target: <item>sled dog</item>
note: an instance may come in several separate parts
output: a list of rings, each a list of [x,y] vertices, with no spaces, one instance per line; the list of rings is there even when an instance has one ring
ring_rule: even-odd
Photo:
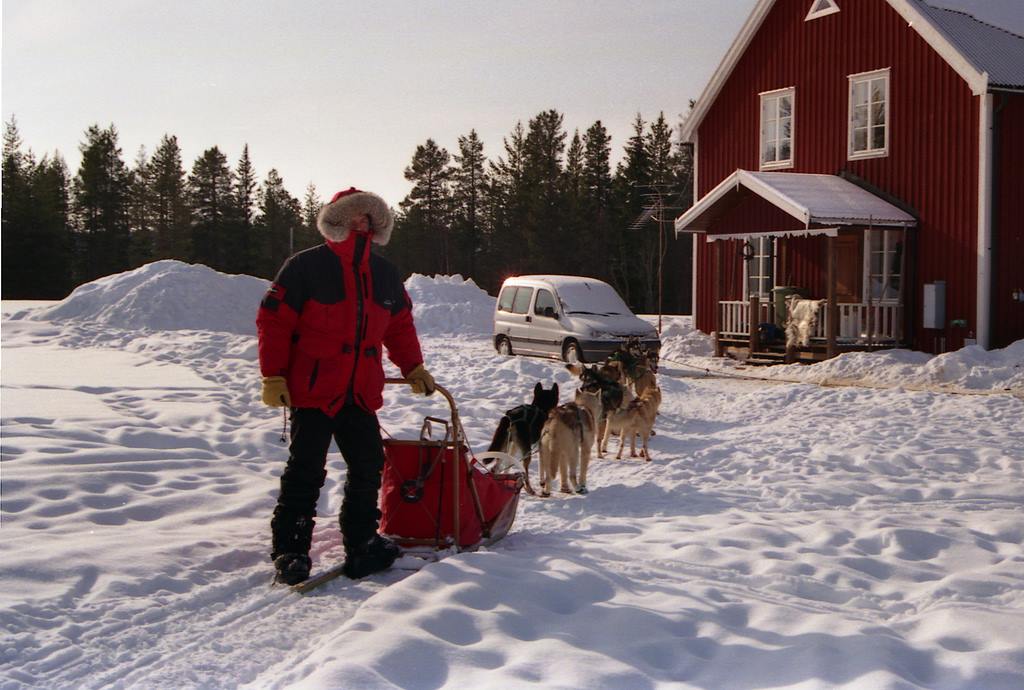
[[[541,496],[549,496],[556,472],[560,479],[560,492],[587,494],[586,480],[589,463],[596,436],[596,423],[592,412],[584,403],[585,392],[579,391],[577,395],[577,402],[567,403],[551,410],[542,430],[540,444],[540,476]]]
[[[566,367],[571,373],[580,379],[580,389],[586,391],[600,391],[601,395],[602,408],[605,414],[620,408],[623,404],[626,393],[625,379],[621,365],[616,361],[599,367],[596,365],[590,366],[575,364]]]
[[[603,457],[603,450],[600,443],[607,423],[607,417],[613,412],[620,409],[630,402],[634,396],[629,386],[625,385],[621,366],[617,361],[603,366],[568,365],[566,369],[580,378],[580,391],[591,393],[599,393],[601,405],[599,412],[595,416],[596,423],[595,446],[598,458]]]
[[[659,358],[658,353],[650,350],[635,338],[630,338],[624,345],[610,355],[608,363],[618,362],[622,368],[625,380],[632,385],[637,395],[641,395],[646,390],[657,382],[655,376],[657,371]]]
[[[637,457],[635,435],[640,435],[642,443],[641,455],[650,462],[648,442],[661,401],[661,390],[655,386],[648,389],[640,396],[621,409],[608,415],[599,451],[599,457],[606,451],[609,438],[613,433],[619,432],[620,442],[616,458],[620,460],[628,436],[631,449],[630,457]]]
[[[528,472],[534,446],[540,441],[541,432],[550,411],[557,406],[559,396],[558,383],[553,384],[552,389],[545,389],[539,381],[533,390],[533,400],[530,404],[520,405],[505,412],[493,436],[488,451],[498,451],[510,454],[517,458],[521,458],[524,471],[525,488],[531,494],[536,494],[530,482]]]

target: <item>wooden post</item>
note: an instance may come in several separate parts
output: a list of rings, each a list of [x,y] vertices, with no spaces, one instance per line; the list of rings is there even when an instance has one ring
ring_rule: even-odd
[[[776,323],[776,319],[774,299],[774,292],[770,289],[783,284],[781,276],[785,276],[784,238],[780,236],[774,238],[772,244],[773,259],[774,263],[773,277],[768,294],[767,313],[766,322]]]
[[[826,356],[830,359],[836,356],[837,352],[836,343],[836,336],[838,328],[838,306],[836,297],[837,289],[837,262],[836,237],[830,235],[827,239],[827,277],[828,281],[827,292],[827,343]]]
[[[905,272],[901,277],[901,282],[904,286],[901,298],[904,312],[903,325],[903,341],[901,345],[914,347],[917,334],[916,305],[919,292],[917,282],[917,270],[918,262],[917,258],[916,239],[917,235],[916,228],[904,228],[903,268]]]
[[[749,354],[752,355],[760,349],[758,326],[758,321],[760,300],[757,294],[751,294],[749,298],[748,328],[749,334]]]
[[[714,255],[715,276],[714,291],[714,305],[716,340],[716,356],[723,357],[723,349],[721,339],[722,318],[721,315],[721,301],[724,290],[723,287],[724,276],[722,262],[722,250],[721,245],[725,240],[712,241],[712,251]]]
[[[901,234],[900,281],[898,302],[899,308],[905,312],[898,317],[893,319],[893,325],[895,343],[897,347],[903,345],[904,335],[904,320],[907,309],[906,300],[907,270],[907,254],[909,249],[908,242],[908,229],[903,227]]]

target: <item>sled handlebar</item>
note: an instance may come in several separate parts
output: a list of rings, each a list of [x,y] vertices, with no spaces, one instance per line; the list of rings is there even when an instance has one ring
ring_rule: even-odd
[[[435,391],[441,394],[446,400],[450,408],[452,426],[458,437],[458,432],[461,431],[461,425],[455,400],[449,391],[441,385],[435,382]],[[385,378],[385,384],[400,384],[411,385],[413,381],[403,378]]]

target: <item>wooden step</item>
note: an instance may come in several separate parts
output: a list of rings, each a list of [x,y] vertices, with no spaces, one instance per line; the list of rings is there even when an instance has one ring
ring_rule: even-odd
[[[766,352],[759,351],[748,357],[745,361],[746,364],[754,366],[769,366],[784,363],[785,357],[784,353]]]

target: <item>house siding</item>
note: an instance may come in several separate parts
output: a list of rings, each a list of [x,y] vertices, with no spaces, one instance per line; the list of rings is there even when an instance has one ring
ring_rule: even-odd
[[[919,304],[924,283],[945,279],[947,286],[947,320],[966,319],[968,327],[924,332],[916,314],[913,347],[927,351],[959,347],[976,324],[977,206],[979,102],[959,75],[883,0],[861,0],[841,4],[842,12],[805,22],[808,0],[777,0],[699,125],[699,198],[737,169],[759,169],[759,93],[795,86],[793,160],[792,172],[838,174],[846,170],[911,207],[919,217],[915,277],[909,302]],[[889,68],[889,150],[885,157],[847,161],[848,75]],[[824,282],[825,262],[821,244],[805,241],[787,243],[794,251],[787,258],[787,273],[819,293]],[[715,234],[767,230],[764,212],[754,208],[732,212],[732,226],[716,225]],[[715,312],[713,281],[700,281],[697,327],[713,332]],[[714,262],[706,242],[698,254],[698,271],[713,271]],[[722,299],[742,299],[740,293],[725,295]]]

